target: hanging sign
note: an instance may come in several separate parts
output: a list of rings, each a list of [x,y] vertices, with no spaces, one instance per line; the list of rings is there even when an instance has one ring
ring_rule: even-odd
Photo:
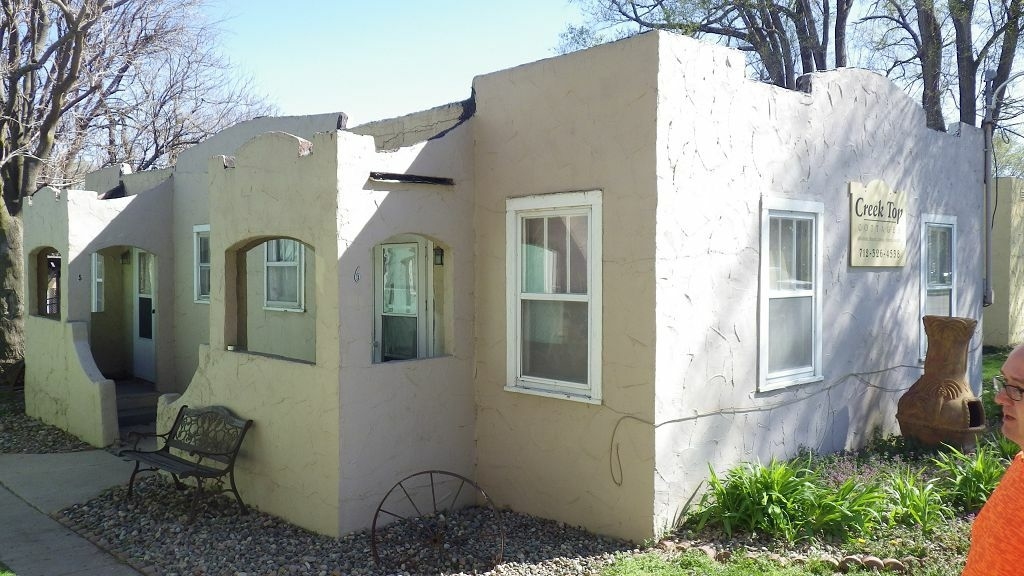
[[[866,185],[856,182],[850,182],[850,265],[854,267],[881,267],[904,266],[906,259],[906,244],[907,196],[905,192],[893,190],[881,180],[875,180]]]

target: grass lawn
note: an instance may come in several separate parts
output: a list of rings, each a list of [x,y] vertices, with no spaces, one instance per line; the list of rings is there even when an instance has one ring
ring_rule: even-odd
[[[982,397],[989,426],[994,428],[974,453],[962,454],[951,449],[923,449],[899,437],[877,438],[866,448],[855,453],[818,456],[808,454],[792,461],[739,467],[720,476],[715,495],[726,503],[709,512],[707,525],[699,526],[699,515],[692,513],[674,535],[677,540],[693,542],[694,548],[682,553],[667,553],[653,548],[649,553],[622,557],[603,571],[601,576],[737,576],[755,574],[770,576],[829,576],[838,571],[823,558],[841,559],[846,555],[866,555],[907,560],[916,576],[947,576],[960,574],[969,547],[972,518],[1019,447],[1001,438],[998,429],[1002,411],[993,400],[995,393],[991,383],[1006,358],[1008,349],[986,349],[983,354]],[[868,505],[846,509],[846,518],[827,535],[807,519],[821,513],[816,502],[838,492],[845,485]],[[733,549],[725,562],[714,560],[695,546],[705,543]],[[775,508],[761,514],[751,502],[769,500],[780,495]],[[848,574],[872,574],[869,568],[853,567]],[[743,529],[758,522],[756,530]]]

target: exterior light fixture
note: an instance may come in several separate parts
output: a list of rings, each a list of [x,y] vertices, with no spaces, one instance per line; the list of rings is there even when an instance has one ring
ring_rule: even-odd
[[[442,248],[435,246],[433,250],[433,261],[434,265],[439,266],[444,266],[444,251]]]

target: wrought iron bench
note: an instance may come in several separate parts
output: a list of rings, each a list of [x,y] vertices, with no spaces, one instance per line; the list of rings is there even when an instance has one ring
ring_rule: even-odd
[[[135,478],[139,472],[163,470],[170,473],[177,489],[185,489],[182,479],[192,478],[197,483],[191,512],[194,517],[197,502],[203,492],[203,481],[215,479],[222,483],[224,476],[228,478],[231,487],[220,490],[233,492],[241,513],[246,514],[247,510],[238,492],[234,477],[234,464],[244,437],[253,422],[236,417],[226,408],[219,406],[196,408],[181,406],[170,430],[166,434],[134,433],[135,441],[132,449],[119,451],[121,457],[136,462],[128,486],[128,498],[132,497]],[[164,439],[164,445],[156,450],[138,450],[139,442],[146,437]]]

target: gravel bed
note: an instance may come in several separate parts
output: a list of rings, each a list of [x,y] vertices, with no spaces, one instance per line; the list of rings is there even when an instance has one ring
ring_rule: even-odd
[[[241,516],[230,498],[210,497],[201,500],[191,521],[192,491],[176,491],[171,482],[158,475],[149,475],[136,482],[136,497],[128,501],[125,487],[116,487],[88,502],[65,509],[58,517],[63,523],[144,572],[169,576],[201,574],[232,575],[323,575],[382,576],[388,574],[488,574],[508,576],[559,576],[597,574],[613,561],[616,553],[640,551],[629,543],[597,536],[578,528],[509,511],[501,512],[505,530],[503,562],[495,566],[492,561],[497,532],[481,529],[481,523],[490,521],[471,508],[445,517],[446,534],[461,533],[474,535],[466,541],[470,549],[453,563],[442,553],[439,559],[430,545],[408,548],[424,553],[399,564],[376,565],[373,558],[370,532],[363,531],[336,538],[313,533],[256,510]],[[390,542],[414,542],[420,534],[412,523],[395,524],[383,531]],[[396,552],[393,545],[380,553]]]
[[[23,391],[11,392],[3,389],[0,393],[0,453],[57,453],[81,451],[93,448],[76,437],[57,428],[25,415]]]

